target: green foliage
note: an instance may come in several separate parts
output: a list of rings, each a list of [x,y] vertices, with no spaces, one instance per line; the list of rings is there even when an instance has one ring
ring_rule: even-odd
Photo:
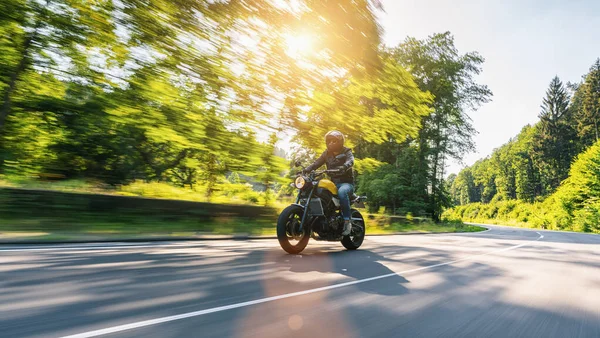
[[[256,141],[255,132],[280,122],[285,126],[286,109],[294,108],[286,101],[276,117],[269,105],[277,106],[283,97],[296,97],[298,89],[308,90],[326,79],[323,73],[371,73],[380,68],[378,49],[380,31],[375,21],[372,4],[367,1],[299,2],[297,7],[271,1],[243,2],[179,1],[152,0],[148,3],[136,0],[83,2],[63,0],[46,3],[30,0],[2,2],[0,84],[3,100],[0,109],[0,172],[11,174],[59,173],[70,178],[85,177],[116,185],[142,181],[161,182],[148,189],[172,195],[163,183],[167,182],[196,191],[199,186],[206,199],[221,198],[225,175],[238,172],[265,192],[239,191],[244,201],[267,203],[274,198],[286,166],[283,159],[274,155],[274,142],[264,145]],[[299,26],[312,27],[313,53],[305,58],[285,54],[286,34],[295,33]],[[303,61],[315,66],[310,72],[301,67]]]
[[[575,87],[575,93],[570,104],[567,90],[556,76],[551,82],[543,102],[539,122],[533,126],[525,126],[518,135],[500,148],[494,150],[491,156],[477,162],[472,166],[463,170],[450,188],[452,199],[456,206],[474,202],[491,202],[497,197],[502,200],[516,199],[531,203],[542,200],[557,190],[562,181],[567,178],[572,162],[586,141],[578,135],[576,126],[582,114],[582,86]]]
[[[437,34],[423,41],[410,38],[395,48],[382,48],[380,41],[381,30],[375,19],[380,1],[354,0],[282,2],[269,0],[249,1],[199,1],[135,0],[83,2],[76,0],[43,1],[39,0],[0,1],[0,91],[3,100],[0,109],[0,173],[23,177],[54,175],[81,182],[91,180],[103,190],[131,195],[233,203],[275,204],[279,194],[287,194],[290,164],[276,150],[281,132],[294,132],[294,140],[304,148],[294,155],[306,162],[324,149],[323,134],[333,128],[343,130],[356,154],[357,190],[368,195],[373,210],[383,207],[388,213],[439,216],[442,207],[449,205],[453,185],[443,180],[445,160],[460,157],[472,148],[472,126],[466,112],[489,100],[492,92],[475,81],[484,59],[476,53],[459,54],[450,33]],[[467,198],[489,200],[496,190],[477,191],[477,187],[496,178],[474,176]],[[295,51],[289,41],[307,36],[311,46]],[[272,135],[267,142],[260,143],[257,135]]]
[[[408,147],[404,149],[398,155],[398,160],[397,165],[384,164],[365,172],[359,177],[358,190],[359,194],[366,194],[369,199],[368,210],[375,211],[384,206],[389,214],[399,214],[404,215],[408,213],[421,216],[427,214],[426,209],[426,197],[425,190],[414,177],[420,174],[418,165],[416,149]]]
[[[586,147],[599,140],[600,108],[600,57],[592,66],[588,74],[586,75],[582,84],[578,86],[575,92],[573,105],[575,106],[574,113],[577,118],[577,131],[583,147]]]
[[[393,57],[413,74],[420,89],[431,93],[434,99],[431,105],[433,112],[423,119],[418,138],[420,168],[425,174],[425,186],[431,187],[428,210],[435,220],[439,219],[443,207],[447,206],[451,200],[444,186],[444,176],[445,162],[448,158],[461,159],[464,154],[474,149],[472,138],[474,131],[467,111],[476,109],[490,100],[492,93],[486,86],[476,83],[475,78],[481,71],[481,66],[485,59],[475,52],[460,54],[455,46],[453,36],[448,32],[441,34],[436,34],[425,40],[408,39],[403,43],[390,51]]]
[[[570,112],[568,109],[569,98],[564,87],[557,76],[552,81],[543,101],[542,108],[540,115],[540,121],[537,127],[538,131],[534,136],[532,154],[533,159],[540,173],[542,189],[544,191],[550,192],[554,191],[567,176],[571,161],[576,154],[575,140],[576,136],[575,131],[572,127]]]
[[[384,55],[383,65],[381,70],[375,75],[368,77],[362,77],[350,76],[334,82],[328,82],[322,86],[317,88],[308,104],[311,108],[302,119],[295,120],[294,126],[299,132],[298,136],[301,143],[312,149],[324,150],[323,135],[331,129],[339,129],[346,134],[350,145],[363,141],[377,144],[381,144],[391,139],[399,143],[405,141],[407,137],[416,137],[420,128],[422,118],[430,113],[427,106],[431,101],[431,96],[421,91],[410,74],[394,60]]]
[[[464,221],[485,222],[490,222],[548,229],[567,230],[600,233],[600,141],[579,155],[572,166],[567,179],[563,181],[557,191],[542,202],[536,202],[532,203],[519,200],[506,200],[494,199],[489,204],[473,203],[458,206],[445,211],[444,217],[451,219],[460,219]]]

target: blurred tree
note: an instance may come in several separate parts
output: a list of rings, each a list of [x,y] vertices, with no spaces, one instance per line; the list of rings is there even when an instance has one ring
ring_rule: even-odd
[[[298,139],[305,145],[313,149],[324,150],[323,136],[331,129],[339,129],[347,135],[350,144],[361,141],[378,144],[403,142],[409,137],[414,137],[418,134],[422,117],[430,114],[427,104],[431,102],[431,96],[419,89],[408,72],[389,57],[385,57],[382,69],[378,74],[372,77],[359,79],[351,76],[342,81],[330,82],[323,86],[316,89],[309,103],[311,109],[307,111],[305,118],[294,120],[294,126],[298,131]]]
[[[57,76],[63,79],[77,78],[77,70],[85,68],[85,49],[92,46],[98,46],[114,37],[109,15],[112,5],[112,1],[98,1],[94,3],[75,0],[41,1],[28,0],[2,1],[0,5],[0,23],[2,59],[0,70],[0,87],[2,98],[0,109],[0,170],[2,170],[4,159],[8,156],[6,143],[23,135],[11,135],[7,131],[7,123],[15,124],[32,122],[37,114],[47,118],[47,113],[58,113],[68,106],[60,95],[64,87],[56,82]],[[23,131],[23,127],[15,126],[11,132]],[[15,112],[22,114],[11,119]]]
[[[286,177],[282,175],[286,170],[287,166],[286,160],[280,157],[276,156],[275,152],[276,148],[275,145],[277,141],[277,137],[275,133],[272,133],[269,138],[268,143],[263,145],[259,156],[261,163],[256,172],[256,179],[265,187],[264,195],[265,201],[265,205],[269,205],[274,198],[273,193],[278,190],[278,185],[287,181]]]

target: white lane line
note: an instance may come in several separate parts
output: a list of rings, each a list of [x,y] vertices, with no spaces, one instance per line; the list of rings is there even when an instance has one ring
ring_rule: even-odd
[[[470,256],[464,258],[429,266],[411,269],[395,273],[386,274],[378,276],[312,289],[270,297],[239,303],[186,313],[127,324],[62,337],[63,338],[82,338],[95,337],[124,331],[178,320],[193,317],[234,309],[275,301],[283,299],[325,291],[344,287],[368,282],[418,271],[422,271],[463,261],[471,260],[475,258],[489,255],[512,250],[528,245],[545,237],[537,231],[539,236],[537,239],[507,248],[496,250],[481,254]]]
[[[0,253],[3,252],[22,252],[43,251],[47,251],[66,250],[70,251],[85,250],[101,250],[112,249],[135,248],[147,248],[156,247],[173,246],[173,244],[158,244],[156,245],[126,245],[104,246],[82,246],[60,247],[54,247],[32,248],[22,248],[4,249],[0,249]]]
[[[12,246],[3,248],[0,244],[0,253],[5,252],[21,252],[44,251],[55,251],[62,250],[60,251],[95,250],[117,249],[154,248],[169,247],[182,248],[205,247],[204,243],[199,242],[195,243],[181,242],[157,242],[153,244],[151,243],[145,242],[137,244],[116,244],[120,242],[115,242],[115,244],[107,245],[100,244],[96,245],[72,245],[58,246],[54,245],[50,246],[32,247],[24,247]],[[226,243],[226,241],[221,241],[221,243]]]
[[[498,224],[494,224],[476,223],[465,222],[465,224],[484,226],[489,226],[498,227],[502,229],[507,229],[527,231],[529,232],[531,231],[538,230],[542,232],[551,232],[556,233],[571,234],[586,235],[600,237],[600,234],[594,233],[588,233],[571,231],[563,230],[554,230],[534,228],[529,228],[514,226]],[[478,232],[481,233],[483,232]]]

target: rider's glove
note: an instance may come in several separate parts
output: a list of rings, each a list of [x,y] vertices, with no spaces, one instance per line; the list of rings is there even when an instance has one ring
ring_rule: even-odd
[[[343,165],[336,168],[336,169],[339,174],[342,174],[346,172],[347,168],[347,166],[345,165]]]

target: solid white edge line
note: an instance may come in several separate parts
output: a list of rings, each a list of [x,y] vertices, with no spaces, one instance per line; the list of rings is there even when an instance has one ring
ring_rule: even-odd
[[[20,252],[43,251],[52,251],[63,250],[68,251],[91,250],[102,250],[113,249],[136,248],[145,248],[158,247],[171,246],[174,244],[158,244],[156,245],[126,245],[104,246],[81,246],[59,247],[52,247],[34,248],[0,249],[0,253],[5,252]]]
[[[23,248],[16,247],[0,248],[0,253],[5,252],[27,252],[65,250],[71,251],[84,250],[96,250],[119,249],[151,248],[175,246],[187,247],[198,246],[198,244],[186,243],[179,244],[170,242],[164,243],[165,242],[153,244],[146,242],[135,244],[130,244],[123,242],[112,242],[112,245],[107,245],[99,244],[95,245],[91,244],[86,244],[65,246],[55,245],[49,245],[42,247],[21,247]],[[489,227],[481,226],[486,228],[486,231],[461,233],[424,233],[424,235],[450,235],[473,234],[480,234],[485,233],[491,230]],[[387,236],[396,236],[392,234]]]
[[[481,254],[470,256],[464,258],[429,266],[411,269],[395,273],[386,274],[369,278],[336,284],[328,286],[291,293],[244,302],[197,311],[159,318],[126,324],[62,337],[63,338],[83,338],[94,337],[143,327],[208,314],[274,301],[304,295],[335,289],[400,275],[420,271],[426,270],[455,263],[493,254],[513,250],[535,242],[545,237],[538,232],[536,232],[539,236],[537,239],[510,247]]]
[[[553,230],[547,229],[531,228],[514,226],[502,224],[497,224],[477,223],[465,222],[465,224],[475,225],[482,226],[494,226],[507,229],[513,229],[517,230],[530,231],[539,230],[543,232],[549,232],[567,234],[574,234],[594,236],[600,236],[600,234],[594,233],[577,232],[573,231],[563,230]],[[483,233],[482,231],[477,233]]]

